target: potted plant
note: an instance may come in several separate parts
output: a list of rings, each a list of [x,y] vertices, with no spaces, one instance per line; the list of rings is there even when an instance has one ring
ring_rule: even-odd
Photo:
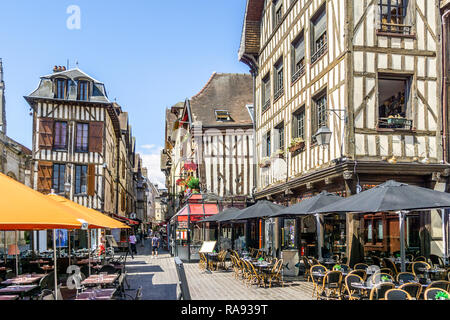
[[[342,265],[336,264],[333,268],[333,270],[338,271],[340,271],[342,269],[341,266]]]
[[[275,153],[274,157],[277,158],[284,158],[285,152],[284,150],[280,149],[278,149]]]
[[[270,166],[270,158],[266,157],[262,158],[259,164],[260,168],[265,168]]]
[[[391,279],[387,276],[382,276],[381,279],[382,282],[391,282]]]
[[[190,177],[190,178],[187,183],[187,187],[192,190],[193,193],[198,193],[200,189],[200,185],[199,187],[200,182],[198,178],[196,178]]]
[[[299,138],[294,138],[291,142],[289,146],[289,151],[292,153],[297,152],[295,151],[301,150],[304,148],[305,144],[305,142],[303,138],[297,137]]]
[[[387,120],[387,121],[389,125],[404,126],[407,120],[399,115],[395,115],[397,116],[389,116]]]
[[[450,300],[450,299],[449,295],[445,292],[439,291],[441,292],[439,292],[435,295],[435,299],[438,300]]]

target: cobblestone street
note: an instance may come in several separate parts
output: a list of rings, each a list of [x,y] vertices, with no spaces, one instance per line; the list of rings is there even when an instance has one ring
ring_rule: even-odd
[[[192,300],[310,300],[312,295],[312,283],[301,281],[285,281],[284,287],[275,285],[271,288],[246,287],[241,281],[236,279],[233,272],[214,272],[211,274],[205,274],[199,268],[197,263],[188,264],[184,264]],[[126,292],[134,297],[135,290],[140,286],[143,286],[143,300],[176,300],[177,296],[177,275],[174,260],[168,253],[164,252],[156,259],[152,259],[148,239],[144,248],[138,245],[138,255],[134,255],[134,259],[127,259],[127,265],[128,281],[132,289]]]

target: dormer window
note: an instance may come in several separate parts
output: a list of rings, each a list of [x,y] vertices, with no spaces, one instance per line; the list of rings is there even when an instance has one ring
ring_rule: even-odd
[[[89,82],[87,81],[78,81],[78,95],[77,100],[83,101],[87,101],[89,98]]]
[[[222,110],[217,110],[215,111],[216,117],[216,121],[232,121],[231,116],[229,112],[230,111]]]
[[[66,99],[67,91],[67,79],[56,79],[56,98],[59,99]]]

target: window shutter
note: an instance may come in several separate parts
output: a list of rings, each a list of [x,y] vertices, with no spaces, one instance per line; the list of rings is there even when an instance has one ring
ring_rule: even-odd
[[[52,186],[52,166],[53,166],[52,162],[47,162],[41,161],[39,162],[38,163],[38,173],[37,190],[42,193],[44,194],[48,194],[51,192]]]
[[[54,121],[51,119],[44,118],[40,118],[39,121],[39,148],[42,149],[51,149],[53,146],[53,125]]]
[[[292,120],[292,138],[297,138],[298,136],[298,114],[294,114]]]
[[[262,157],[266,157],[267,155],[267,141],[266,137],[267,137],[265,133],[262,137],[262,142],[261,140],[262,146]]]
[[[95,165],[93,164],[89,164],[88,167],[88,178],[87,185],[88,183],[87,190],[87,194],[90,196],[94,196],[95,194],[95,184],[96,178],[95,169]]]
[[[305,48],[304,39],[303,37],[296,43],[295,52],[295,63],[299,62],[299,61],[305,57]]]
[[[326,10],[324,9],[317,18],[314,23],[314,40],[317,40],[321,35],[327,31]]]
[[[90,122],[89,125],[89,152],[103,153],[103,122]]]

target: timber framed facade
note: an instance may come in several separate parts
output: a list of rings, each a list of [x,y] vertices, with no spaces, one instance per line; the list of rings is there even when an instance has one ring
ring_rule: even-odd
[[[362,189],[393,179],[448,192],[448,165],[444,160],[443,133],[442,83],[441,18],[438,1],[324,0],[247,0],[239,59],[249,66],[255,81],[256,144],[259,165],[256,199],[266,198],[285,204],[297,202],[306,196],[326,190],[348,196]],[[353,244],[354,235],[358,238],[359,219],[347,217],[347,250],[363,250]],[[315,135],[320,127],[328,127],[332,132],[330,144],[326,147],[318,146]],[[439,251],[439,238],[436,243],[423,251]],[[430,222],[423,221],[423,227],[432,233]],[[279,63],[284,66],[280,86]],[[281,19],[275,18],[280,15],[278,2],[282,2]],[[278,154],[284,154],[282,162]]]

